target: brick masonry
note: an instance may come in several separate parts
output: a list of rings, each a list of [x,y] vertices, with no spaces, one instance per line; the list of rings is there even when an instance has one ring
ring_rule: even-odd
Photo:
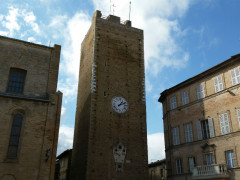
[[[57,146],[58,134],[61,110],[62,92],[57,92],[56,93],[61,46],[56,45],[52,48],[5,37],[0,36],[0,108],[0,180],[49,180],[54,178],[55,163]],[[8,147],[12,124],[13,115],[20,112],[24,117],[21,132],[17,158],[11,159],[7,157]],[[27,71],[25,80],[23,93],[21,94],[8,93],[7,90],[8,85],[10,68],[19,68]],[[46,149],[50,149],[49,157],[47,160]]]
[[[101,18],[101,13],[97,10],[93,17],[91,26],[82,44],[80,69],[78,93],[76,118],[71,173],[71,180],[84,179],[125,179],[134,180],[147,179],[148,174],[147,163],[146,114],[144,76],[143,34],[143,31],[130,26],[132,22],[128,21],[124,24],[120,24],[120,18],[115,16],[110,16],[106,19]],[[117,142],[123,143],[127,150],[126,156],[120,171],[117,171],[117,164],[114,159],[113,152],[113,148]],[[123,114],[119,114],[114,111],[111,106],[111,100],[117,96],[122,96],[128,101],[129,109]]]

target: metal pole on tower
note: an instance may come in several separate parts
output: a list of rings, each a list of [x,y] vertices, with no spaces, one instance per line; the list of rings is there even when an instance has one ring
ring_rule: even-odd
[[[129,3],[129,22],[130,20],[131,8],[131,0]]]

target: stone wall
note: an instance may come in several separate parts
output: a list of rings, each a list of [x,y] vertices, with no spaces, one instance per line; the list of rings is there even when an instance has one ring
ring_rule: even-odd
[[[0,36],[0,40],[0,102],[0,180],[12,177],[18,180],[40,180],[53,179],[54,175],[57,144],[61,110],[62,92],[56,92],[60,54],[60,46],[56,45],[53,48],[34,44]],[[17,156],[16,158],[11,158],[7,157],[7,154],[14,113],[15,115],[19,113],[23,115],[23,121],[21,130]],[[26,77],[24,83],[23,93],[13,93],[7,92],[7,88],[10,74],[10,68],[18,68],[26,70]]]

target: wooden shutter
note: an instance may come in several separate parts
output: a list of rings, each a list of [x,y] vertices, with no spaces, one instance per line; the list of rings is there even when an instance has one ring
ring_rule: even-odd
[[[219,76],[218,79],[219,87],[219,91],[223,90],[223,85],[222,76]]]
[[[209,128],[210,137],[214,137],[215,135],[214,130],[213,119],[212,118],[208,118],[208,122]]]
[[[237,111],[239,123],[239,127],[240,125],[240,109],[237,110]]]
[[[229,133],[230,133],[230,128],[229,124],[228,115],[226,112],[224,115],[224,121],[226,134]]]
[[[218,84],[218,78],[215,78],[214,80],[215,92],[218,92],[219,91]]]
[[[198,140],[202,140],[202,132],[201,125],[200,121],[197,121],[196,124],[197,134]]]
[[[221,132],[222,135],[227,133],[225,132],[224,119],[224,114],[220,114],[222,115],[219,115],[220,124]]]
[[[233,71],[231,71],[232,85],[235,85],[236,83],[236,77],[234,69]]]

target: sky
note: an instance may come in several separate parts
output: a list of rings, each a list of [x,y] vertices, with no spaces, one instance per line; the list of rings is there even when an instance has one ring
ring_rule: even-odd
[[[148,156],[149,162],[157,161],[165,157],[162,112],[162,107],[158,100],[161,92],[197,74],[218,64],[234,55],[239,53],[240,47],[240,15],[239,10],[240,4],[239,0],[144,0],[131,0],[131,10],[130,19],[132,22],[132,26],[144,30],[144,46],[147,118],[148,148]],[[92,16],[95,10],[100,10],[104,16],[111,14],[121,17],[121,20],[129,20],[129,0],[30,0],[1,0],[0,7],[0,35],[48,46],[52,46],[57,43],[62,47],[61,51],[58,88],[64,94],[63,99],[59,135],[58,154],[72,147],[75,118],[76,102],[81,43],[90,25]]]

